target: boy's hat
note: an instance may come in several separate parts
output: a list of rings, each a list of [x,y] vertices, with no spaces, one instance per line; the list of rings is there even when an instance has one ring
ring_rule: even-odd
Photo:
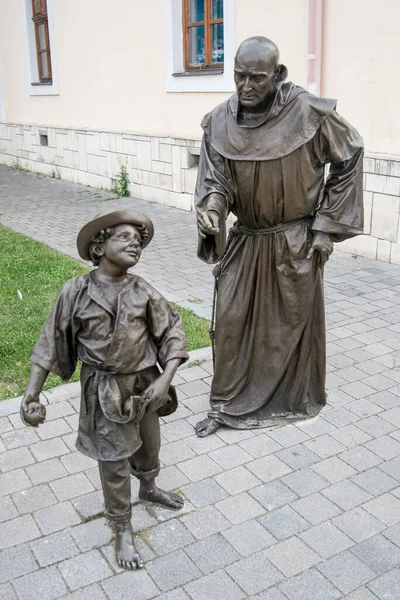
[[[145,226],[148,232],[148,236],[142,243],[143,248],[147,246],[151,240],[154,234],[154,227],[150,218],[131,208],[122,208],[122,209],[109,213],[96,215],[94,219],[82,227],[77,237],[77,246],[79,254],[83,260],[90,260],[89,250],[92,243],[92,238],[98,234],[103,229],[121,224],[129,224],[135,226]]]

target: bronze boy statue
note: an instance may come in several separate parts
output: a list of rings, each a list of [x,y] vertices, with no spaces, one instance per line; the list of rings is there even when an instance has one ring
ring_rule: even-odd
[[[178,367],[188,357],[185,337],[180,317],[162,296],[141,278],[127,272],[139,261],[142,249],[148,245],[154,233],[152,220],[132,209],[124,209],[95,218],[82,228],[77,239],[78,252],[83,259],[92,261],[97,269],[64,283],[31,355],[33,365],[27,389],[21,405],[21,416],[26,425],[38,426],[45,419],[45,407],[39,403],[38,398],[48,373],[53,372],[66,381],[73,375],[78,359],[81,363],[81,403],[77,447],[84,454],[98,461],[107,514],[115,526],[116,538],[115,542],[116,558],[121,567],[129,569],[141,568],[143,564],[134,547],[131,520],[131,473],[140,480],[139,498],[173,508],[182,508],[184,499],[177,494],[160,489],[154,483],[159,471],[160,427],[158,418],[175,412],[177,405],[176,394],[171,382]],[[163,368],[161,374],[157,363]]]

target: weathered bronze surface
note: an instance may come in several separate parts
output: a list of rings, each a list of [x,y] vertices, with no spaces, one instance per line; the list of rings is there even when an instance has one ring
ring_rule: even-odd
[[[45,420],[45,407],[39,403],[39,394],[50,371],[67,381],[74,372],[77,362],[81,361],[81,402],[77,449],[98,461],[107,514],[114,525],[116,557],[120,566],[129,569],[141,568],[143,564],[134,547],[131,523],[131,474],[140,480],[139,498],[173,508],[182,508],[183,498],[177,494],[160,489],[154,483],[159,471],[160,431],[159,418],[175,411],[177,406],[176,392],[171,382],[178,366],[187,359],[186,342],[180,317],[160,294],[141,278],[127,272],[140,260],[141,250],[152,240],[153,224],[147,217],[130,208],[100,216],[83,227],[78,236],[77,243],[81,258],[90,259],[99,267],[89,273],[70,280],[63,286],[49,315],[31,356],[33,365],[26,393],[21,403],[21,418],[26,425],[38,426]],[[163,368],[160,374],[157,363]]]
[[[336,113],[334,100],[315,97],[292,83],[286,82],[287,68],[279,64],[279,53],[275,43],[258,36],[244,41],[239,48],[235,60],[235,78],[237,93],[204,117],[202,125],[204,131],[196,193],[199,238],[198,255],[205,262],[218,264],[215,271],[217,293],[215,335],[215,369],[211,390],[211,409],[207,418],[196,426],[197,435],[203,436],[214,433],[222,424],[236,429],[271,426],[316,415],[326,403],[325,386],[325,333],[323,283],[323,266],[333,250],[333,243],[363,233],[362,176],[363,143],[357,131]],[[237,218],[226,243],[226,218],[232,212]],[[324,176],[327,163],[331,166],[326,182]]]

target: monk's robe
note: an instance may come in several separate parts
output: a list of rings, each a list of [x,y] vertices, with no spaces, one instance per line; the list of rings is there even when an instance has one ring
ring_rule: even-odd
[[[202,120],[204,132],[196,193],[197,212],[212,210],[219,214],[220,233],[199,238],[198,257],[209,263],[216,263],[217,289],[215,340],[215,369],[211,389],[209,416],[222,424],[236,428],[262,427],[277,423],[280,418],[306,418],[316,415],[326,403],[325,384],[326,365],[323,273],[318,252],[306,258],[315,232],[325,232],[336,243],[363,232],[362,174],[363,144],[358,132],[335,112],[335,101],[316,97],[289,82],[280,86],[269,114],[255,127],[238,122],[238,100],[236,95],[217,107]],[[237,219],[226,241],[226,218],[231,212]],[[329,164],[329,175],[325,178],[325,166]]]

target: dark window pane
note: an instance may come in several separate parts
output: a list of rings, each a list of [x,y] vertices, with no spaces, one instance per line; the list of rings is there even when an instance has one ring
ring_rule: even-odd
[[[47,54],[48,53],[44,52],[40,54],[41,72],[41,78],[43,79],[47,79],[49,78],[49,74],[47,60]]]
[[[39,42],[39,50],[45,50],[46,48],[46,25],[44,24],[40,24],[39,26],[38,24]]]
[[[218,19],[223,18],[223,0],[212,0],[212,19]]]
[[[189,22],[200,22],[204,21],[204,0],[188,0]]]
[[[200,26],[196,27],[192,27],[188,29],[189,34],[188,55],[188,60],[189,64],[201,64],[205,62],[205,51],[204,30],[204,26]]]
[[[218,24],[211,25],[212,33],[212,62],[224,62],[224,48],[223,27],[223,23]]]

